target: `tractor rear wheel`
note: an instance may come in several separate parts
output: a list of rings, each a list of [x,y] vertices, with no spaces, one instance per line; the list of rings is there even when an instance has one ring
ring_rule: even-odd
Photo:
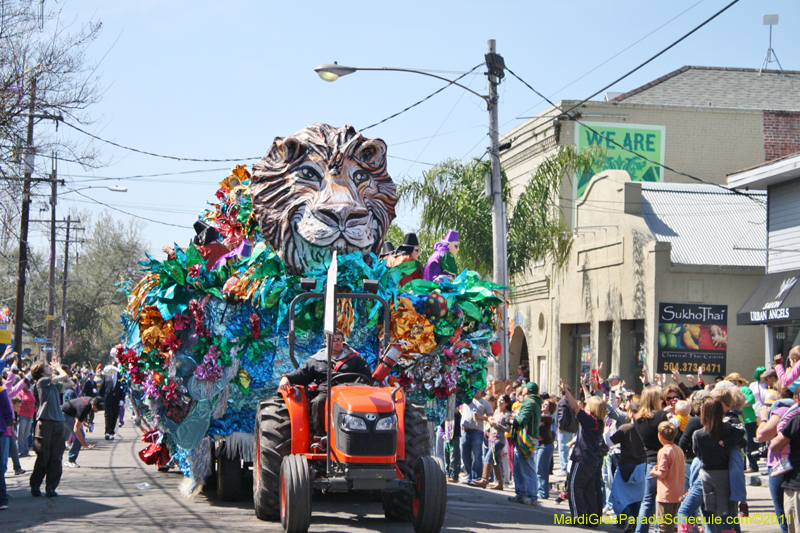
[[[429,437],[427,421],[422,406],[406,402],[404,419],[405,431],[405,460],[398,461],[397,465],[405,478],[416,482],[414,467],[418,459],[424,456],[430,456]],[[383,507],[386,519],[407,522],[412,520],[414,516],[412,505],[414,490],[409,487],[401,491],[383,493],[382,498]]]
[[[302,455],[290,455],[283,458],[280,475],[280,517],[282,526],[285,533],[307,533],[310,524],[311,512],[311,488],[309,466],[306,458]]]
[[[418,458],[415,467],[415,473],[417,480],[412,501],[413,523],[415,533],[439,533],[442,527],[445,516],[447,496],[447,484],[443,466],[439,459],[428,456]]]
[[[255,443],[253,473],[253,492],[255,515],[262,520],[274,520],[280,518],[280,475],[283,458],[289,455],[291,450],[291,424],[288,410],[282,397],[278,396],[261,401],[256,412],[255,429]]]

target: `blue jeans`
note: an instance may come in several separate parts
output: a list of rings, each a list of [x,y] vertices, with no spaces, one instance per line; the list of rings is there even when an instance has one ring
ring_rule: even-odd
[[[482,458],[482,448],[484,436],[483,431],[467,431],[462,428],[462,432],[460,444],[461,446],[461,456],[464,467],[468,477],[468,482],[477,481],[481,480],[483,463]]]
[[[656,478],[652,476],[651,471],[655,464],[649,461],[646,465],[645,493],[641,504],[636,529],[636,533],[645,533],[652,528],[650,520],[655,514],[656,508],[656,503],[655,501],[657,489],[657,482]]]
[[[15,472],[22,470],[21,465],[19,459],[19,455],[17,445],[17,440],[13,435],[9,437],[9,447],[8,456],[12,461]]]
[[[29,456],[29,451],[28,440],[31,432],[32,424],[32,418],[30,417],[20,416],[17,430],[18,438],[18,451],[21,456]]]
[[[774,509],[779,521],[780,527],[783,533],[788,533],[788,528],[785,522],[784,511],[784,491],[781,485],[784,480],[784,475],[775,477],[769,476],[769,487],[771,496],[773,501]]]
[[[444,441],[444,448],[445,464],[447,475],[447,477],[458,480],[461,467],[461,463],[460,442],[454,439],[451,441]],[[451,448],[448,452],[448,443],[451,443]]]
[[[68,454],[68,462],[76,462],[77,458],[82,446],[80,441],[73,431],[75,423],[75,418],[67,415],[65,415],[65,427],[69,427],[69,433],[72,438]],[[81,436],[85,437],[82,425],[80,426]]]
[[[538,491],[538,497],[542,499],[547,499],[549,495],[549,484],[550,464],[555,446],[551,443],[546,445],[539,445],[535,450],[533,455],[537,479]]]
[[[561,474],[566,476],[569,454],[567,443],[574,437],[574,433],[563,431],[558,431],[557,436]]]
[[[518,497],[526,497],[532,500],[537,500],[538,486],[538,481],[534,465],[534,456],[532,455],[526,459],[521,457],[519,453],[519,448],[515,446],[514,459],[514,480],[515,492]]]
[[[602,476],[603,486],[605,493],[603,504],[601,507],[604,510],[613,510],[613,505],[612,500],[611,489],[614,477],[613,466],[614,461],[610,455],[607,455],[602,464]]]
[[[741,452],[741,448],[736,447],[732,449],[729,462],[730,496],[730,501],[747,502],[746,485],[744,474],[744,460]]]
[[[7,468],[9,446],[11,437],[7,436],[0,436],[0,505],[8,505],[9,499],[6,487],[5,475]]]
[[[441,463],[446,465],[445,454],[445,442],[443,437],[439,437],[438,430],[434,434],[435,443],[434,450],[434,456],[440,459],[443,462]]]
[[[678,512],[680,523],[688,523],[687,517],[697,517],[698,511],[703,503],[703,492],[701,480],[698,477],[692,484],[688,492],[680,506]]]
[[[487,446],[482,460],[484,464],[498,465],[501,464],[502,458],[502,452],[506,445],[506,441],[495,441],[492,447]]]

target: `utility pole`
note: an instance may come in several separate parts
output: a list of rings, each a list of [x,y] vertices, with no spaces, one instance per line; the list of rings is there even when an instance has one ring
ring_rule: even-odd
[[[487,67],[490,147],[489,152],[491,167],[492,227],[493,233],[493,276],[495,284],[508,285],[507,250],[507,242],[505,212],[505,207],[502,194],[502,185],[499,153],[498,108],[498,94],[497,87],[504,75],[504,60],[496,51],[496,43],[493,39],[488,41],[488,52],[485,57]],[[501,353],[499,358],[501,379],[508,379],[508,351],[509,341],[508,322],[508,310],[506,305],[501,305],[502,332],[499,339],[501,346]],[[506,291],[502,292],[507,297]]]
[[[65,251],[62,290],[61,327],[59,346],[59,359],[63,361],[66,327],[66,302],[68,278],[69,248],[70,239],[71,217],[72,216],[68,215],[66,228]]]
[[[51,206],[50,229],[50,252],[49,267],[48,294],[49,298],[48,303],[48,315],[46,318],[46,331],[47,345],[52,355],[54,343],[55,297],[56,299],[55,278],[56,248],[56,213],[57,191],[57,160],[54,152],[52,160],[51,185],[51,195],[50,202]]]
[[[27,132],[23,189],[19,244],[18,279],[14,323],[14,349],[22,356],[22,344],[24,313],[24,303],[28,255],[28,245],[27,240],[29,220],[31,183],[34,161],[33,135],[34,125],[34,115],[36,84],[36,76],[31,79],[31,90],[29,103],[28,124]]]

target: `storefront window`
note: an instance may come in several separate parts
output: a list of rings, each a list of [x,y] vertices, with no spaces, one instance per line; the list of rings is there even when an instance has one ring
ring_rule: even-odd
[[[800,344],[800,322],[794,322],[788,325],[772,327],[773,343],[773,347],[774,355],[781,353],[785,359],[792,347]]]

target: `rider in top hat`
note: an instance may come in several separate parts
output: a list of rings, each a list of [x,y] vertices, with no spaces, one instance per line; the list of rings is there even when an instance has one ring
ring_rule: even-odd
[[[413,261],[417,262],[417,266],[414,271],[402,277],[399,284],[400,288],[411,281],[423,278],[422,267],[418,260],[420,252],[420,246],[417,237],[415,233],[406,233],[403,244],[397,247],[393,254],[386,258],[387,267],[391,268],[407,261]]]
[[[434,247],[434,252],[429,258],[424,271],[424,279],[428,281],[436,281],[442,276],[452,278],[458,274],[458,270],[454,256],[458,253],[459,245],[459,235],[458,231],[452,230],[448,230],[443,241],[438,241]]]

